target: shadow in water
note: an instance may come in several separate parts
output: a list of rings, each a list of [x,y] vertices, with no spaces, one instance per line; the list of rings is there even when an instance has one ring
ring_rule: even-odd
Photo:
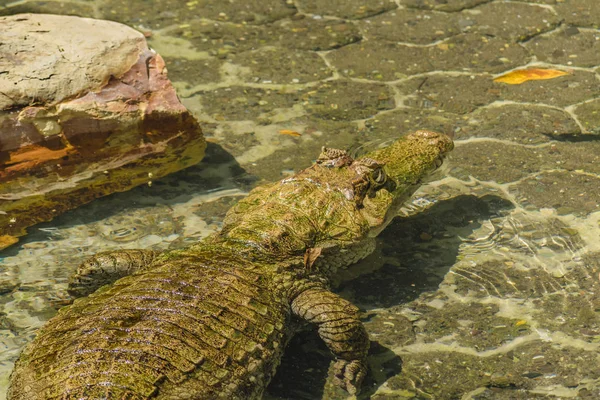
[[[468,237],[485,221],[500,215],[513,207],[512,203],[498,196],[488,195],[480,198],[469,195],[461,195],[446,201],[440,201],[423,212],[407,217],[394,219],[378,239],[377,251],[353,267],[369,271],[341,285],[336,292],[363,309],[366,324],[381,311],[392,312],[423,294],[437,290],[450,268],[455,264],[462,238]],[[297,334],[289,344],[277,373],[268,389],[267,399],[346,399],[348,394],[340,390],[334,390],[329,383],[328,372],[332,357],[315,331]],[[402,366],[401,359],[381,342],[390,343],[390,338],[378,337],[378,341],[370,343],[369,364],[378,370],[371,371],[365,380],[359,399],[368,399],[387,379],[400,373]],[[397,347],[403,343],[394,343]]]
[[[552,140],[555,140],[561,142],[569,142],[573,143],[586,142],[595,142],[599,141],[597,134],[592,134],[570,133],[565,134],[543,134]]]

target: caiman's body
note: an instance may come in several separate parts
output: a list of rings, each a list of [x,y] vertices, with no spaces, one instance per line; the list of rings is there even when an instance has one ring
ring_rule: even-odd
[[[41,329],[36,339],[26,347],[15,367],[8,396],[9,400],[60,399],[258,399],[274,373],[286,344],[294,332],[293,316],[317,325],[320,335],[336,357],[335,372],[337,383],[350,392],[356,392],[366,372],[366,358],[369,341],[356,307],[329,291],[328,280],[337,268],[344,268],[373,251],[375,237],[395,214],[398,208],[417,188],[422,177],[440,164],[442,156],[452,148],[452,141],[445,136],[426,131],[419,131],[354,161],[343,151],[325,148],[316,164],[287,179],[255,189],[226,215],[222,231],[187,249],[158,253],[142,250],[126,250],[101,254],[83,263],[70,283],[70,291],[81,298],[62,310]]]

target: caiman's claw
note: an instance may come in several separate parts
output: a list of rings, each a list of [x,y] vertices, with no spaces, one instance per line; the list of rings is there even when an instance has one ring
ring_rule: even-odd
[[[352,395],[357,394],[360,390],[361,384],[367,373],[367,366],[365,360],[353,360],[351,361],[340,359],[335,362],[333,369],[334,375],[334,384],[342,388]]]

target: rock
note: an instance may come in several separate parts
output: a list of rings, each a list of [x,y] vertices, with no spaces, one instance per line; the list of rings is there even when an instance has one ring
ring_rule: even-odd
[[[16,237],[24,235],[26,228],[42,221],[49,221],[58,214],[108,194],[127,190],[199,162],[206,146],[198,122],[180,102],[167,76],[163,58],[148,48],[142,34],[126,26],[114,22],[64,16],[37,14],[22,14],[0,18],[0,105],[0,250],[17,241]]]

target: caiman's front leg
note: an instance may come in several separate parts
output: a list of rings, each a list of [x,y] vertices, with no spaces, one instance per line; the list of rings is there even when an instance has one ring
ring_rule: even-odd
[[[70,277],[67,291],[71,296],[78,297],[83,297],[92,293],[102,286],[112,283],[120,278],[134,273],[153,263],[151,262],[161,253],[155,251],[149,250],[127,249],[129,250],[122,250],[102,252],[91,257],[79,265],[75,273]]]
[[[298,295],[292,302],[292,311],[301,318],[318,326],[318,332],[321,338],[336,357],[336,361],[334,366],[335,384],[343,388],[351,394],[358,393],[361,383],[367,372],[367,365],[366,360],[369,347],[368,335],[362,323],[359,319],[359,310],[354,305],[326,289],[309,289]]]

